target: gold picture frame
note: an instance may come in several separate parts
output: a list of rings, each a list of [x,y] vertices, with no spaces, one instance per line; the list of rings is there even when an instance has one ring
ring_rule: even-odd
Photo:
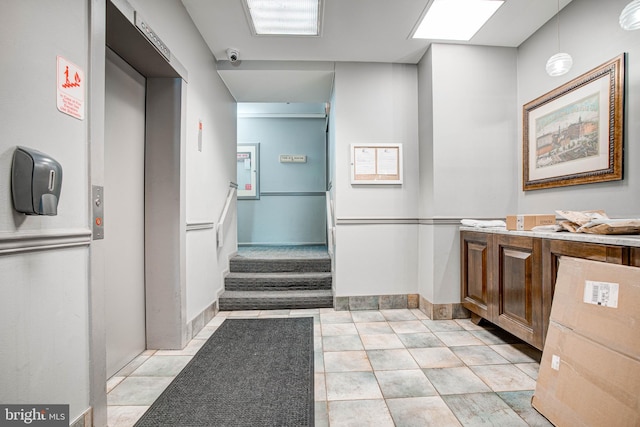
[[[615,58],[528,103],[523,106],[523,191],[617,180],[623,179],[623,126],[625,53]]]

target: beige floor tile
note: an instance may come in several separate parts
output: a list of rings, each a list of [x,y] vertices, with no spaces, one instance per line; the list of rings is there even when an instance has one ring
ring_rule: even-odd
[[[321,313],[320,316],[320,320],[322,324],[341,323],[352,323],[353,321],[350,311],[333,311],[335,312]]]
[[[451,349],[467,366],[482,365],[505,364],[509,363],[508,361],[493,350],[486,346],[463,346],[459,347],[451,347]]]
[[[469,332],[467,331],[456,331],[452,332],[434,332],[435,335],[446,345],[450,347],[453,346],[463,346],[480,345],[484,345],[484,343]]]
[[[397,398],[435,396],[437,392],[429,381],[423,371],[418,368],[413,370],[403,370],[381,371],[376,371],[375,374],[382,392],[386,399]]]
[[[368,334],[366,335],[383,334],[394,334],[394,330],[390,327],[388,323],[384,322],[366,322],[362,323],[356,323],[356,327],[360,335]]]
[[[425,333],[399,334],[397,336],[407,348],[422,348],[441,347],[445,347],[444,343],[437,338],[433,333],[429,332]]]
[[[389,325],[393,330],[396,334],[420,333],[427,333],[431,331],[426,327],[422,321],[416,320],[411,321],[390,321]]]
[[[368,350],[367,353],[369,361],[375,371],[382,370],[393,370],[418,369],[419,367],[409,351],[405,349],[386,349],[384,350]]]
[[[460,331],[464,330],[462,326],[453,320],[431,320],[427,319],[422,321],[429,329],[432,332],[447,332]]]
[[[372,371],[371,365],[365,351],[344,351],[340,352],[324,352],[324,363],[326,372],[338,372],[361,371]]]
[[[152,404],[172,381],[174,377],[128,377],[115,387],[107,396],[107,401],[109,406],[148,406]]]
[[[109,427],[130,427],[134,425],[141,416],[145,413],[149,406],[109,406],[107,412],[107,423]]]
[[[376,400],[338,401],[329,402],[329,419],[331,427],[393,427],[394,423],[392,419],[386,404],[381,398]]]
[[[474,366],[470,367],[473,372],[477,375],[496,392],[505,391],[535,390],[536,381],[516,367],[510,364],[507,365],[496,365]]]
[[[243,311],[232,311],[228,316],[228,318],[256,318],[260,315],[260,310],[245,310]]]
[[[499,354],[512,363],[532,363],[540,361],[541,353],[540,351],[524,343],[518,343],[516,344],[507,344],[491,345],[490,347]]]
[[[194,338],[186,345],[184,349],[180,350],[159,350],[155,353],[154,357],[159,356],[192,356],[196,354],[206,342],[206,340]]]
[[[327,324],[323,323],[321,326],[322,336],[341,335],[358,335],[358,332],[354,323],[345,323]]]
[[[126,376],[114,376],[107,380],[106,391],[108,393],[126,378]]]
[[[150,376],[161,377],[165,377],[176,376],[188,363],[193,358],[190,356],[165,356],[157,355],[150,358],[132,373],[130,377]]]
[[[385,349],[401,349],[406,347],[396,334],[380,334],[378,335],[360,335],[360,338],[366,350]]]
[[[358,323],[363,322],[386,322],[385,317],[378,311],[352,311],[352,317],[353,321]]]
[[[419,320],[428,320],[429,318],[425,313],[418,309],[410,309],[410,312]]]
[[[513,365],[515,366],[533,379],[537,381],[540,366],[537,362],[535,363],[518,363]]]
[[[465,394],[442,396],[447,405],[461,422],[464,426],[475,426],[486,425],[516,427],[526,427],[528,424],[495,393],[471,393]]]
[[[435,347],[431,348],[412,348],[408,350],[421,368],[442,368],[464,366],[463,362],[447,347]]]
[[[486,330],[487,328],[488,327],[482,325],[478,325],[472,322],[471,319],[455,319],[455,322],[459,325],[465,330],[471,331],[474,330]]]
[[[331,401],[340,400],[382,399],[383,396],[373,372],[343,372],[339,373],[327,373],[325,378],[327,393],[327,400]]]
[[[327,400],[326,384],[325,379],[325,373],[314,373],[314,400],[322,402]]]
[[[192,339],[197,340],[205,340],[209,339],[218,328],[218,326],[211,326],[207,325],[199,331],[197,335]]]
[[[430,396],[428,397],[419,397],[390,399],[386,401],[396,426],[445,427],[452,427],[461,426],[453,413],[440,396]]]
[[[324,358],[324,352],[320,351],[316,351],[315,353],[314,351],[314,372],[317,373],[324,373],[325,371]]]
[[[326,336],[322,337],[322,349],[327,352],[343,351],[358,350],[364,350],[363,343],[358,335],[346,335],[342,336]]]
[[[491,390],[476,374],[467,367],[456,367],[452,368],[430,369],[424,369],[426,376],[436,389],[440,395],[461,394],[483,392],[490,392]]]
[[[412,312],[411,310],[407,309],[392,309],[390,310],[380,310],[380,313],[384,316],[386,320],[390,322],[405,321],[413,321],[417,320],[416,316]]]

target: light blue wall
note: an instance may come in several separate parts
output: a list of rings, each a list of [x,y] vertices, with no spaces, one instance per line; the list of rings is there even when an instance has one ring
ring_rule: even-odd
[[[325,211],[326,167],[325,118],[312,118],[287,117],[283,118],[238,118],[238,143],[259,143],[260,157],[259,177],[260,200],[238,200],[238,244],[324,244],[326,240],[326,216]],[[306,155],[307,163],[279,163],[280,154]]]

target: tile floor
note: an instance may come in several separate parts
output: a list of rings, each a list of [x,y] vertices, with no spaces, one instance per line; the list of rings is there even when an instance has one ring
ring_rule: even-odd
[[[510,427],[521,426],[551,426],[549,422],[531,407],[530,402],[535,385],[541,353],[499,329],[488,326],[478,326],[467,320],[430,321],[420,310],[338,311],[331,309],[247,311],[221,312],[181,351],[146,351],[108,381],[108,426],[113,427],[132,426],[223,321],[227,318],[314,316],[315,322],[315,426],[474,426],[485,425]]]

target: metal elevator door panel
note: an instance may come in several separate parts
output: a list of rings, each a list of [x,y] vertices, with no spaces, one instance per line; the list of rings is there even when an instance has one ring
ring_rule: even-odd
[[[146,349],[145,318],[144,231],[144,176],[146,79],[114,53],[107,48],[105,99],[104,193],[105,275],[107,377],[108,379]]]

